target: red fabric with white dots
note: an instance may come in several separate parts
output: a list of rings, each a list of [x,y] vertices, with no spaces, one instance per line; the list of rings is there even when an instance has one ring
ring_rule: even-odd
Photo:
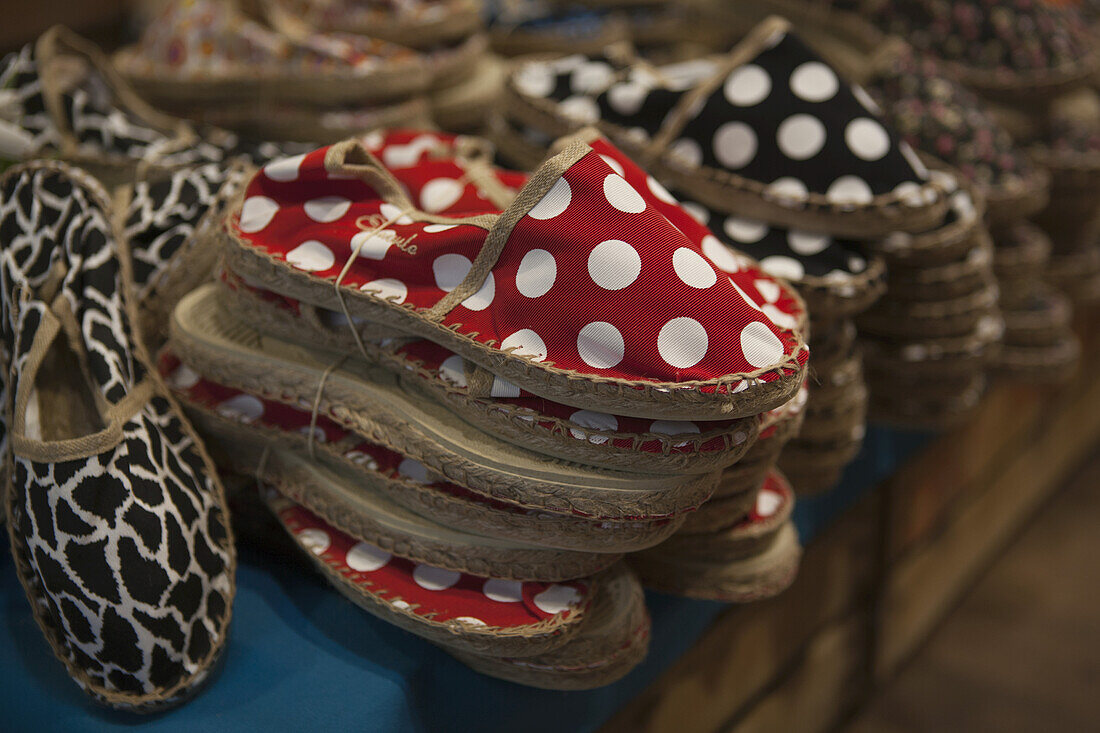
[[[428,212],[449,215],[487,213],[496,213],[500,211],[476,184],[466,179],[467,168],[459,156],[459,136],[443,133],[396,129],[369,133],[362,138],[363,143],[403,185],[412,201]],[[497,181],[507,188],[517,192],[527,181],[526,173],[493,167],[492,172]]]
[[[794,493],[789,484],[782,475],[773,469],[768,474],[757,495],[757,499],[752,508],[736,526],[738,528],[746,528],[755,524],[762,524],[785,512],[794,500]]]
[[[277,513],[280,520],[304,549],[314,554],[348,583],[393,605],[437,622],[456,621],[472,626],[511,628],[527,626],[556,617],[565,619],[589,602],[589,584],[583,580],[560,583],[525,582],[481,577],[435,567],[395,556],[371,544],[359,541],[335,528],[300,505],[282,507]]]
[[[791,354],[798,340],[790,330],[779,327],[703,255],[702,244],[691,239],[665,217],[649,189],[638,191],[593,150],[571,166],[534,208],[518,222],[482,289],[458,306],[442,321],[474,340],[586,375],[674,382],[712,379],[778,364]],[[270,163],[250,182],[241,212],[228,223],[247,243],[331,283],[351,255],[353,238],[367,241],[342,282],[344,287],[421,309],[430,307],[462,280],[485,239],[486,231],[471,225],[417,222],[417,212],[402,212],[360,180],[330,177],[323,168],[324,148],[302,157]],[[400,178],[409,191],[418,190],[420,207],[430,210],[455,203],[439,193],[459,187],[433,178],[418,186],[411,173]],[[371,215],[374,221],[395,220],[386,235],[361,231],[355,221]]]

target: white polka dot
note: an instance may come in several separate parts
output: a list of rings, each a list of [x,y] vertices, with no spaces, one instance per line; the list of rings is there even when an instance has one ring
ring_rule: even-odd
[[[913,181],[905,181],[898,185],[893,189],[893,193],[906,205],[911,206],[920,206],[923,202],[923,188],[920,184]]]
[[[273,200],[264,196],[253,196],[245,200],[242,206],[239,222],[239,230],[245,233],[255,233],[260,231],[268,225],[279,210],[278,204]]]
[[[782,496],[775,492],[767,490],[762,490],[757,494],[756,509],[756,513],[760,516],[765,518],[774,515],[780,507],[782,503]]]
[[[339,219],[347,213],[351,204],[350,200],[339,196],[328,196],[311,200],[305,203],[303,208],[307,216],[314,221],[322,223],[330,223]]]
[[[681,421],[659,420],[652,423],[650,430],[651,432],[668,436],[690,434],[698,434],[701,432],[699,427],[695,423],[688,421]],[[688,445],[691,441],[681,441],[674,443],[674,447],[682,447]]]
[[[484,627],[488,625],[483,621],[474,617],[466,616],[452,618],[452,621],[460,623],[465,625],[477,627]]]
[[[890,139],[888,134],[881,124],[874,120],[865,117],[852,120],[845,129],[845,140],[852,153],[863,160],[872,161],[879,160],[889,151]]]
[[[436,178],[426,183],[420,193],[421,206],[429,213],[438,213],[446,210],[452,206],[462,197],[464,190],[463,184],[453,178]]]
[[[407,602],[403,600],[396,600],[392,601],[391,605],[398,609],[403,610],[408,610],[413,607]]]
[[[239,394],[219,404],[217,412],[224,417],[235,419],[246,423],[250,423],[261,417],[265,411],[262,401],[253,395]]]
[[[703,161],[703,151],[699,144],[695,141],[689,138],[680,138],[669,145],[668,150],[670,162],[684,168],[694,169],[699,168]]]
[[[821,234],[796,230],[789,230],[787,237],[788,244],[793,251],[804,256],[810,256],[821,252],[828,246],[831,241],[830,237],[826,234]]]
[[[381,131],[376,130],[361,136],[360,141],[368,150],[374,151],[381,147],[385,138]]]
[[[414,221],[407,215],[403,214],[401,208],[393,204],[387,202],[380,205],[380,213],[385,219],[397,225],[410,225]]]
[[[529,357],[535,361],[543,361],[547,356],[547,349],[544,341],[536,332],[530,329],[522,329],[506,337],[500,345],[500,349],[504,351],[514,347],[513,355],[521,357]]]
[[[604,369],[617,365],[623,358],[625,351],[625,346],[623,338],[619,330],[612,324],[601,321],[595,321],[588,324],[580,329],[577,339],[578,352],[583,361],[593,368]]]
[[[701,224],[706,225],[710,217],[710,213],[703,205],[690,201],[686,201],[681,204],[681,208],[685,210],[691,217]]]
[[[588,61],[577,67],[572,73],[570,79],[570,86],[574,92],[593,94],[603,91],[613,79],[614,75],[612,68],[606,63],[599,61]]]
[[[533,597],[534,604],[545,613],[553,615],[568,610],[578,605],[581,599],[579,592],[574,587],[555,584]]]
[[[556,261],[551,253],[542,249],[532,249],[526,253],[520,262],[516,277],[516,285],[519,292],[527,298],[536,298],[542,296],[552,288],[556,279],[557,271]]]
[[[762,312],[761,308],[757,301],[757,298],[751,297],[743,290],[733,278],[728,279],[731,284],[746,304],[755,310]]]
[[[424,564],[418,564],[413,570],[413,578],[417,585],[425,589],[434,591],[447,589],[456,584],[462,575],[456,571],[440,568]]]
[[[378,471],[378,464],[375,458],[364,452],[356,450],[350,450],[343,454],[345,458],[365,468],[370,471]]]
[[[646,206],[644,199],[624,178],[615,174],[609,174],[603,180],[603,190],[606,200],[616,209],[625,213],[639,213],[645,210]]]
[[[483,586],[483,593],[489,599],[497,602],[510,603],[523,601],[522,584],[520,581],[491,578],[486,580]]]
[[[267,177],[282,183],[297,179],[301,163],[306,160],[306,155],[303,154],[290,157],[282,157],[264,166],[264,173]]]
[[[806,198],[808,192],[804,183],[798,179],[791,177],[781,177],[770,184],[767,190],[770,195],[780,198],[785,199],[801,200]]]
[[[396,233],[390,230],[377,231],[360,231],[351,238],[350,243],[353,252],[357,253],[357,256],[375,260],[380,260],[384,259],[389,249],[393,244],[396,238]]]
[[[881,108],[866,91],[862,86],[854,85],[850,88],[855,99],[869,112],[878,116],[881,112]]]
[[[767,303],[773,303],[777,301],[781,293],[781,287],[777,282],[770,280],[758,279],[753,282],[754,286]]]
[[[441,378],[453,385],[464,389],[467,385],[464,362],[461,356],[456,354],[450,356],[442,362],[439,368],[439,374]]]
[[[461,305],[467,309],[473,311],[481,311],[490,306],[495,296],[495,279],[493,273],[490,272],[477,292],[463,300]]]
[[[657,198],[662,201],[669,204],[676,204],[677,200],[667,189],[651,176],[647,176],[647,185],[652,194]]]
[[[738,106],[750,106],[758,104],[767,97],[771,89],[771,79],[767,72],[758,65],[750,64],[739,68],[732,72],[725,81],[723,90],[726,98],[731,104]]]
[[[585,124],[592,124],[598,122],[600,118],[599,109],[595,101],[588,97],[582,96],[572,96],[559,103],[559,111],[565,117],[575,122]]]
[[[733,240],[746,244],[758,242],[768,233],[768,225],[764,222],[731,216],[723,222],[723,231]]]
[[[433,135],[421,135],[404,145],[392,145],[382,152],[382,157],[385,165],[392,169],[409,167],[414,165],[424,152],[437,144],[440,140]]]
[[[680,280],[691,287],[699,289],[709,288],[717,282],[717,275],[710,263],[703,257],[696,252],[685,247],[680,247],[673,254],[673,267]]]
[[[571,189],[565,178],[559,178],[540,200],[528,213],[530,217],[539,220],[546,220],[556,217],[566,210],[571,200]]]
[[[620,176],[625,176],[625,171],[621,163],[613,158],[602,154],[600,154],[601,159],[617,174]]]
[[[417,460],[409,458],[405,458],[400,463],[398,467],[398,473],[408,479],[416,483],[423,484],[431,483],[431,479],[427,467]]]
[[[201,379],[201,375],[187,365],[181,363],[171,374],[168,381],[171,386],[177,389],[188,389],[196,385]]]
[[[494,376],[490,391],[490,396],[496,398],[515,398],[521,396],[521,391],[519,387],[508,381],[498,376]]]
[[[790,79],[790,88],[795,95],[807,102],[821,102],[832,98],[837,92],[839,88],[839,81],[835,73],[824,63],[814,61],[801,64],[792,73]]]
[[[449,253],[437,257],[433,262],[432,266],[435,283],[439,289],[445,292],[451,292],[465,279],[472,266],[471,260],[460,254]]]
[[[757,148],[757,140],[755,134],[750,126],[741,122],[727,122],[719,127],[715,134],[713,141],[714,153],[718,161],[728,168],[735,169],[741,168],[748,164],[755,156]]]
[[[307,528],[295,534],[299,543],[306,549],[316,555],[320,555],[328,549],[331,541],[329,535],[323,530],[316,528]]]
[[[804,114],[797,114],[789,117],[780,124],[777,131],[777,143],[781,151],[788,157],[794,160],[806,160],[816,155],[824,146],[826,138],[825,128],[821,121],[812,115]]]
[[[629,286],[637,279],[641,268],[641,259],[637,251],[629,244],[620,240],[609,240],[602,242],[593,249],[588,258],[588,272],[595,283],[605,290],[620,290]]]
[[[865,259],[857,255],[850,255],[847,263],[850,271],[854,273],[862,273],[866,268],[866,263]]]
[[[746,360],[753,366],[759,368],[776,364],[782,359],[784,351],[782,343],[776,335],[763,322],[753,321],[743,328],[740,335],[740,344]]]
[[[701,248],[705,256],[716,266],[726,272],[737,272],[739,268],[738,260],[731,250],[723,244],[714,235],[707,235],[703,239]]]
[[[612,109],[622,115],[627,116],[633,115],[639,111],[647,96],[649,89],[644,85],[634,82],[624,82],[613,85],[607,92],[607,98]]]
[[[670,319],[660,330],[657,340],[658,353],[671,366],[682,369],[693,366],[703,359],[708,349],[708,336],[705,328],[696,320],[686,317]]]
[[[618,422],[614,415],[586,410],[580,410],[573,413],[570,417],[570,421],[583,428],[602,431],[614,431],[618,429]],[[587,439],[594,444],[605,444],[610,440],[608,436],[590,434],[585,430],[570,427],[570,433],[575,439],[582,440]]]
[[[551,93],[555,86],[555,77],[550,68],[540,63],[529,63],[523,65],[512,78],[517,89],[523,94],[528,96],[545,97]]]
[[[294,181],[298,178],[301,165],[307,155],[303,154],[295,156],[278,159],[271,162],[264,166],[263,170],[266,176],[273,181],[284,182]]]
[[[837,203],[858,204],[869,203],[873,198],[873,194],[869,186],[863,179],[853,175],[846,175],[838,178],[830,185],[826,192],[827,199]]]
[[[765,258],[759,262],[764,271],[773,276],[795,281],[799,280],[805,275],[803,266],[799,261],[789,257],[778,255],[774,255]]]
[[[316,240],[308,240],[287,253],[286,261],[298,269],[311,272],[327,270],[334,265],[335,257],[331,250],[321,242]]]
[[[788,330],[792,330],[798,327],[799,323],[798,319],[794,316],[783,311],[774,305],[769,303],[764,305],[761,310],[775,325]]]
[[[352,570],[359,572],[373,572],[383,567],[388,563],[392,556],[389,552],[370,544],[363,542],[358,542],[347,552],[346,563]]]
[[[366,283],[360,287],[360,291],[366,292],[384,300],[389,300],[396,303],[403,303],[407,296],[407,288],[405,284],[399,280],[392,278],[382,278]]]
[[[424,233],[441,233],[455,228],[458,225],[438,224],[432,224],[424,226]]]

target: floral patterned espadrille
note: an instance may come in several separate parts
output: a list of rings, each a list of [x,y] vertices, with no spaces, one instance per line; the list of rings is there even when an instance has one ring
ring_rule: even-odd
[[[128,301],[129,261],[112,225],[104,190],[88,176],[63,164],[39,162],[12,168],[0,182],[4,344],[8,390],[6,424],[9,428],[8,529],[19,574],[40,627],[73,678],[94,698],[113,707],[144,712],[181,702],[197,690],[224,649],[234,591],[235,558],[221,485],[191,430],[156,378],[151,376],[132,321],[134,310]]]

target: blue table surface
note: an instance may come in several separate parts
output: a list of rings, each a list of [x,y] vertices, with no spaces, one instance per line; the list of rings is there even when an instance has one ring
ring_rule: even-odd
[[[242,546],[229,650],[204,691],[182,707],[152,716],[139,716],[108,710],[91,703],[67,677],[62,664],[54,658],[31,616],[7,551],[0,553],[0,706],[0,729],[15,731],[121,731],[140,724],[148,731],[215,731],[348,730],[381,731],[594,731],[684,653],[727,606],[651,593],[646,594],[653,621],[652,647],[646,661],[617,684],[581,693],[537,690],[475,674],[436,647],[367,614],[330,589],[306,564],[294,556],[266,553],[256,547]],[[862,453],[849,467],[840,485],[828,494],[799,500],[794,519],[804,542],[815,536],[847,507],[878,484],[929,439],[928,434],[869,429]]]

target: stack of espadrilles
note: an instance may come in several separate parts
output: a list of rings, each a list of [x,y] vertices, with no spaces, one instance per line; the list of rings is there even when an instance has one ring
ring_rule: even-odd
[[[1048,168],[1054,175],[1055,191],[1041,221],[1050,231],[1073,230],[1059,236],[1065,250],[1082,252],[1069,269],[1053,265],[1049,275],[1056,283],[1070,287],[1058,274],[1073,268],[1087,292],[1087,227],[1096,197],[1083,185],[1089,164],[1090,130],[1100,118],[1095,101],[1081,99],[1082,94],[1063,94],[1094,60],[1080,42],[1081,32],[1062,10],[1010,3],[998,8],[969,2],[943,3],[904,0],[863,7],[851,2],[813,3],[796,0],[778,0],[766,3],[736,2],[714,10],[741,23],[765,12],[784,12],[811,35],[814,46],[866,88],[882,107],[884,115],[916,149],[950,165],[987,205],[986,222],[994,242],[994,266],[1005,323],[1002,347],[990,348],[997,329],[991,320],[981,337],[955,341],[952,348],[975,368],[983,359],[995,370],[1024,378],[1045,374],[1069,374],[1079,351],[1069,325],[1065,298],[1042,283],[1050,241],[1027,220],[1047,206]],[[1030,146],[1038,137],[1060,141],[1031,149],[1037,166],[1013,142],[1008,131]],[[1012,17],[1034,30],[1034,39],[1016,37]],[[941,352],[945,344],[911,351],[910,357]],[[1004,104],[1011,99],[1027,100],[1028,114]],[[1056,92],[1063,97],[1050,104],[1044,101]],[[957,276],[974,268],[955,268]]]
[[[289,0],[258,2],[253,16],[245,13],[236,1],[198,0],[171,0],[145,29],[138,43],[119,51],[113,59],[121,75],[152,103],[168,112],[267,139],[327,142],[378,126],[424,124],[434,117],[449,126],[477,126],[499,90],[501,68],[487,53],[487,40],[479,30],[477,10],[445,3],[428,3],[436,11],[417,14],[388,13],[350,3],[296,3]]]
[[[1047,279],[1076,298],[1087,299],[1100,281],[1100,244],[1096,239],[1100,202],[1094,193],[1100,176],[1100,100],[1088,86],[1100,60],[1083,19],[1074,9],[1038,3],[1007,2],[995,8],[978,2],[954,2],[952,13],[923,0],[886,3],[875,19],[880,27],[906,36],[927,54],[938,57],[944,70],[972,89],[1021,144],[1029,147],[1039,169],[1022,165],[1024,159],[1012,149],[1002,128],[983,123],[982,137],[970,137],[995,155],[982,166],[986,171],[1003,174],[1005,169],[1023,183],[1014,191],[978,175],[975,182],[984,186],[989,204],[988,222],[998,248],[997,267],[1006,276],[1000,291],[1006,325],[1003,348],[996,362],[1001,370],[1020,377],[1070,374],[1080,351],[1069,325],[1071,311],[1064,295],[1041,282],[1038,267],[1025,276],[1023,267],[1042,264],[1042,250],[1051,250]],[[975,118],[980,106],[956,95],[956,106]],[[1050,197],[1041,195],[1039,173],[1049,172]],[[1025,219],[1033,216],[1047,232],[1053,247]]]
[[[784,466],[798,491],[828,488],[859,449],[863,434],[867,395],[850,319],[868,307],[883,290],[883,263],[870,249],[900,259],[928,248],[923,239],[902,233],[886,248],[874,243],[898,228],[915,232],[943,225],[948,207],[965,205],[966,198],[944,191],[950,177],[935,182],[911,149],[897,141],[862,88],[845,85],[840,75],[786,31],[783,21],[769,20],[754,28],[726,55],[655,67],[613,48],[600,56],[525,60],[516,63],[506,89],[507,104],[490,125],[494,139],[504,156],[527,167],[539,159],[541,140],[582,124],[594,123],[648,163],[655,176],[717,235],[713,244],[758,258],[765,271],[793,282],[810,305],[812,349],[826,356],[814,364],[802,435],[792,439]],[[968,226],[977,222],[977,212],[966,211]]]
[[[746,259],[731,273],[708,260],[710,234],[621,152],[597,135],[574,136],[530,178],[491,166],[479,141],[440,134],[397,131],[356,139],[263,166],[231,207],[220,240],[226,262],[220,279],[187,295],[176,308],[161,370],[210,442],[215,459],[225,470],[257,476],[278,519],[339,590],[365,609],[443,646],[476,669],[533,685],[567,688],[602,685],[626,673],[646,651],[648,623],[637,580],[616,560],[664,541],[716,490],[724,469],[747,455],[770,412],[798,398],[809,354],[797,324],[805,312],[797,294]],[[783,478],[764,472],[736,513],[751,524],[729,540],[739,548],[709,567],[733,568],[740,600],[778,591],[792,579],[799,554]],[[729,588],[729,573],[710,587]]]

